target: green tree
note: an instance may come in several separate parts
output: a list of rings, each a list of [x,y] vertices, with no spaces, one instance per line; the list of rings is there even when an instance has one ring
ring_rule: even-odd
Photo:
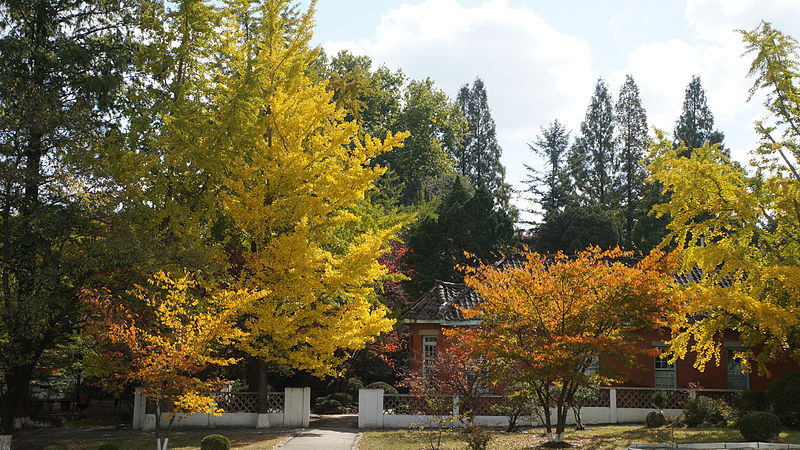
[[[2,250],[2,313],[0,317],[0,357],[6,388],[0,415],[5,433],[12,433],[17,418],[26,415],[25,406],[30,378],[43,352],[71,333],[79,319],[77,290],[91,279],[100,254],[97,243],[105,230],[103,223],[111,212],[98,185],[103,179],[91,169],[101,141],[118,130],[119,96],[131,56],[128,38],[134,10],[126,1],[73,1],[25,0],[0,2],[0,174],[2,185]]]
[[[622,243],[627,247],[631,248],[642,242],[638,235],[641,231],[642,219],[647,213],[651,205],[647,205],[643,196],[645,173],[642,161],[649,144],[647,124],[647,116],[640,99],[639,90],[632,76],[627,75],[615,107],[616,143],[619,150],[620,168],[620,182],[622,229]],[[650,250],[639,248],[644,251]]]
[[[406,77],[400,69],[393,71],[382,65],[373,71],[371,58],[364,56],[356,56],[347,51],[342,51],[330,60],[328,72],[330,80],[330,87],[334,94],[334,99],[338,105],[346,110],[361,123],[365,133],[374,136],[383,136],[396,122],[402,106],[403,94],[403,88],[406,82]]]
[[[467,84],[462,86],[457,96],[456,101],[466,120],[468,128],[461,145],[454,147],[451,151],[456,161],[455,166],[457,172],[466,177],[469,182],[476,187],[488,189],[497,199],[498,203],[507,207],[510,195],[510,187],[505,182],[505,169],[500,160],[502,149],[497,141],[495,125],[488,102],[487,94],[484,83],[480,78],[476,78],[471,87]]]
[[[410,132],[410,136],[401,147],[376,158],[376,162],[389,168],[402,186],[400,201],[400,205],[414,205],[435,200],[440,200],[445,194],[455,173],[453,160],[448,153],[459,145],[465,132],[466,125],[463,115],[458,108],[443,91],[435,88],[432,80],[426,79],[422,81],[409,81],[404,94],[403,106],[393,127],[393,131],[406,130]]]
[[[714,122],[713,115],[708,107],[705,93],[699,76],[693,76],[686,90],[682,111],[675,125],[674,138],[677,147],[682,141],[687,149],[682,156],[689,156],[694,148],[702,147],[707,141],[712,144],[722,143],[724,136],[721,132],[713,130]]]
[[[620,159],[617,153],[614,137],[614,118],[612,102],[607,84],[600,78],[596,84],[585,118],[580,127],[580,134],[571,150],[570,161],[570,169],[573,182],[587,201],[599,205],[604,208],[614,210],[618,208],[620,200],[618,196],[619,172]]]
[[[556,211],[546,214],[542,223],[537,227],[534,239],[534,246],[537,251],[546,253],[561,251],[570,254],[576,253],[590,246],[596,246],[607,249],[613,248],[619,245],[621,238],[621,232],[619,222],[613,211],[606,210],[596,205],[572,205],[567,207],[562,211]]]
[[[528,146],[534,154],[544,159],[546,169],[540,170],[526,164],[525,166],[529,176],[525,181],[528,186],[528,190],[537,198],[545,215],[562,211],[565,206],[570,203],[572,196],[572,189],[568,171],[566,166],[567,154],[569,146],[569,133],[566,129],[558,120],[554,120],[547,128],[542,127],[540,134],[536,141]]]
[[[513,218],[506,212],[495,205],[492,195],[486,188],[473,189],[458,175],[449,189],[449,193],[438,209],[438,216],[425,218],[410,232],[408,239],[410,250],[406,256],[416,275],[409,285],[415,294],[429,288],[435,279],[446,281],[459,281],[461,276],[456,266],[469,262],[463,252],[468,252],[483,260],[489,261],[496,257],[497,253],[513,242]]]

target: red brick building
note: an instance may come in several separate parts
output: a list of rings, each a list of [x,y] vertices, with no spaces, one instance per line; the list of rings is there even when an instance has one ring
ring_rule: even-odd
[[[692,386],[707,389],[766,389],[772,379],[788,372],[798,371],[798,366],[790,361],[769,365],[772,377],[761,376],[756,373],[742,373],[742,366],[734,356],[735,352],[743,348],[733,333],[725,338],[721,364],[717,366],[712,363],[702,372],[693,367],[694,359],[691,354],[672,365],[664,358],[633,354],[638,364],[633,369],[618,361],[600,359],[600,364],[611,364],[618,367],[626,376],[620,386],[643,387],[683,388]],[[447,327],[474,326],[478,321],[465,319],[459,308],[471,308],[483,300],[465,284],[436,281],[433,286],[403,317],[403,322],[409,326],[411,338],[411,370],[416,371],[424,370],[425,365],[438,351],[446,351],[447,344],[443,339],[442,330]],[[641,333],[640,345],[645,349],[663,347],[668,334],[667,330],[648,330]]]

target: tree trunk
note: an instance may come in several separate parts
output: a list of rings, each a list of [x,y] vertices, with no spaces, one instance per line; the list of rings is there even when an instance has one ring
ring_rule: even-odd
[[[258,392],[258,400],[257,409],[258,413],[263,414],[267,412],[267,388],[268,382],[266,368],[266,364],[260,358],[251,358],[248,370],[248,378],[249,390]]]
[[[7,390],[2,406],[2,412],[0,412],[0,420],[2,420],[2,425],[4,434],[14,434],[16,419],[27,416],[26,405],[26,401],[29,396],[29,384],[32,372],[32,368],[24,367],[22,368],[12,368],[6,371],[5,378]]]

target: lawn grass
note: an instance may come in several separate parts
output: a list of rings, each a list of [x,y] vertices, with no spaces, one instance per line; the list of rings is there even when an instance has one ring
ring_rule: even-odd
[[[565,441],[586,449],[623,449],[635,442],[670,443],[739,442],[745,441],[737,430],[732,428],[709,428],[649,429],[639,425],[610,425],[589,427],[582,431],[568,430],[565,434]],[[430,448],[428,444],[435,436],[436,431],[404,430],[366,431],[359,444],[359,450],[381,450],[385,449],[412,450]],[[537,428],[518,433],[508,433],[493,431],[489,448],[498,450],[505,449],[529,449],[534,448],[547,441],[542,437],[542,428]],[[453,450],[466,448],[466,443],[462,440],[460,431],[447,431],[443,433],[442,449]],[[800,443],[800,430],[783,431],[776,441],[786,443]]]
[[[259,433],[236,433],[228,434],[223,431],[206,430],[201,432],[183,433],[174,435],[170,438],[169,445],[170,450],[182,450],[199,449],[202,438],[209,434],[221,433],[229,438],[234,449],[258,450],[268,449],[270,450],[288,438],[289,434]],[[94,449],[107,442],[117,444],[121,450],[129,450],[150,449],[155,447],[155,437],[141,437],[86,440],[82,439],[60,440],[44,443],[28,443],[21,446],[12,446],[13,449],[38,450],[71,450]]]

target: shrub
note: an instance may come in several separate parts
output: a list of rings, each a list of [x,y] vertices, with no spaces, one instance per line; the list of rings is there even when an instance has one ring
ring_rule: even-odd
[[[339,414],[344,412],[348,407],[352,405],[353,401],[352,397],[345,393],[334,393],[327,396],[317,398],[314,409],[317,414]]]
[[[101,443],[98,447],[95,448],[98,450],[119,450],[119,445],[114,443],[108,442],[103,442],[105,443]]]
[[[491,434],[482,427],[474,426],[468,426],[464,428],[464,439],[466,442],[469,450],[486,450],[491,439]]]
[[[663,410],[667,402],[667,394],[663,391],[659,390],[654,392],[651,396],[651,400],[654,406],[659,410]]]
[[[765,411],[768,409],[769,403],[767,396],[767,392],[763,390],[748,390],[737,392],[733,400],[733,406],[743,413],[757,411]]]
[[[783,376],[772,382],[768,391],[768,398],[773,407],[775,413],[784,425],[794,427],[800,426],[800,373],[792,373]]]
[[[385,394],[395,395],[398,394],[397,389],[385,382],[379,381],[377,382],[373,382],[366,386],[367,389],[383,389]]]
[[[684,418],[685,422],[688,427],[696,427],[704,423],[708,423],[716,425],[725,422],[725,418],[721,409],[720,401],[716,401],[710,398],[702,396],[698,396],[686,402],[684,408]]]
[[[645,423],[647,428],[658,428],[663,426],[667,424],[668,422],[666,418],[663,414],[659,412],[651,411],[646,417]]]
[[[750,441],[768,441],[778,436],[781,430],[781,421],[776,415],[768,412],[755,412],[744,415],[740,420],[739,425],[739,431],[744,438]]]
[[[353,398],[357,398],[359,390],[365,387],[363,383],[359,378],[352,377],[347,380],[347,385],[345,391],[348,394]]]
[[[225,436],[220,434],[212,434],[204,437],[201,441],[201,450],[229,450],[231,446],[230,440]]]

